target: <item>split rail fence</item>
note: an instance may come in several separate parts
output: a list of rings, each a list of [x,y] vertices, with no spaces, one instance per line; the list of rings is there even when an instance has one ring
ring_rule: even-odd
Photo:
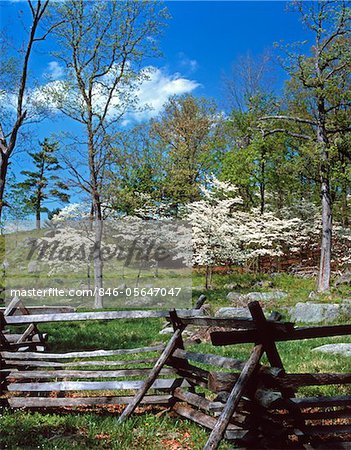
[[[1,350],[3,402],[14,408],[52,408],[114,404],[127,404],[118,421],[122,421],[130,416],[141,403],[166,405],[179,415],[210,430],[210,434],[204,450],[217,449],[223,438],[231,440],[245,448],[309,448],[317,448],[321,443],[333,442],[334,448],[350,448],[351,416],[350,373],[286,373],[276,343],[286,341],[350,335],[351,325],[307,327],[295,327],[293,323],[279,321],[272,318],[266,319],[258,302],[251,302],[249,306],[251,318],[217,318],[201,315],[201,310],[172,311],[166,314],[175,331],[166,345],[135,349],[102,350],[59,354],[40,352],[18,352],[11,350]],[[182,331],[191,325],[215,330],[210,333],[213,346],[252,344],[250,356],[246,360],[187,350]],[[30,323],[57,322],[63,320],[115,319],[128,317],[128,312],[98,312],[47,315],[11,316],[4,318],[7,325]],[[342,386],[342,395],[311,397],[301,396],[300,387],[336,385]],[[161,312],[141,311],[139,317],[153,317]],[[262,365],[261,358],[264,354],[270,365]],[[344,445],[335,443],[344,440]],[[51,395],[57,391],[57,398]]]

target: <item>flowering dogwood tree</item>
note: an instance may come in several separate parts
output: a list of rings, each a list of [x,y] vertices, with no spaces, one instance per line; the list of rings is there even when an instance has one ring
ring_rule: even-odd
[[[229,263],[244,264],[251,264],[263,256],[282,256],[288,252],[292,253],[297,252],[307,243],[315,230],[311,230],[301,218],[292,215],[281,218],[272,212],[261,213],[258,208],[245,211],[242,199],[238,196],[236,188],[229,183],[222,182],[213,177],[208,182],[206,187],[202,188],[203,200],[191,203],[187,207],[187,219],[192,223],[193,233],[194,264],[206,266],[207,270],[206,285],[210,280],[213,266]]]

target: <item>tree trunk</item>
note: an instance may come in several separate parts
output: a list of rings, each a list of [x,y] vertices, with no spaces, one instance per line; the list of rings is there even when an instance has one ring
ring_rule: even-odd
[[[342,215],[341,219],[343,227],[348,227],[349,225],[348,212],[348,183],[346,171],[346,167],[345,160],[343,155],[340,156],[340,157],[342,164],[342,192],[341,194],[342,198],[341,213],[342,211],[341,217]]]
[[[321,148],[321,164],[320,169],[321,189],[322,223],[321,253],[320,258],[320,264],[318,284],[317,290],[320,292],[328,291],[330,287],[331,267],[332,234],[332,202],[330,192],[330,182],[328,145],[328,141],[326,135],[324,126],[318,126],[317,131],[317,141]]]
[[[206,265],[205,285],[205,288],[206,290],[211,288],[212,278],[212,266],[208,265]]]
[[[332,234],[332,209],[330,193],[329,177],[322,177],[321,188],[322,216],[322,229],[321,250],[320,265],[318,287],[318,292],[323,292],[328,291],[330,287],[331,265]]]
[[[89,155],[92,185],[93,208],[94,216],[94,250],[93,254],[94,276],[95,299],[94,306],[97,310],[103,308],[103,268],[102,251],[101,247],[102,243],[103,227],[101,198],[98,189],[95,168],[94,151],[94,147],[91,145],[89,149]],[[91,142],[93,141],[91,137]]]
[[[41,213],[40,208],[41,210],[40,206],[36,208],[36,229],[39,230],[41,229]]]
[[[264,214],[265,206],[265,186],[264,182],[260,182],[260,214],[262,215]]]
[[[101,216],[101,206],[99,204],[100,214],[97,213],[94,223],[95,229],[95,237],[93,258],[94,262],[94,276],[95,298],[94,306],[97,310],[103,308],[103,297],[102,293],[103,287],[103,265],[101,247],[103,226],[103,222]]]
[[[89,118],[87,126],[88,142],[88,158],[90,174],[92,205],[91,214],[93,214],[94,220],[94,246],[93,255],[94,277],[95,298],[94,303],[94,308],[99,309],[103,308],[103,264],[101,247],[103,231],[102,209],[99,185],[97,176],[96,157],[96,151],[94,143],[93,121],[92,110],[92,105],[91,98],[87,98],[87,103],[89,114]]]
[[[3,203],[5,187],[7,171],[8,169],[8,156],[1,151],[0,156],[0,222],[2,218],[2,212],[4,204]]]
[[[264,214],[265,206],[265,164],[264,160],[265,156],[265,152],[263,149],[261,156],[260,171],[261,171],[260,175],[261,181],[259,182],[260,198],[260,214],[262,215]]]

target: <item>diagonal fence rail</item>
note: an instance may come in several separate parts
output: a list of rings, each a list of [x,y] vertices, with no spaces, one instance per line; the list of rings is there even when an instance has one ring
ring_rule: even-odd
[[[346,438],[351,431],[351,395],[344,395],[351,382],[351,373],[287,373],[275,342],[332,336],[351,335],[351,325],[341,325],[322,327],[295,327],[293,323],[266,319],[258,302],[253,302],[248,306],[252,317],[224,319],[204,316],[202,309],[162,312],[162,316],[173,325],[174,333],[167,344],[134,349],[79,351],[67,353],[25,352],[3,345],[0,351],[2,402],[13,408],[43,409],[82,406],[92,408],[97,406],[128,405],[119,419],[122,421],[131,415],[140,404],[164,405],[170,408],[179,415],[211,431],[205,450],[217,449],[223,438],[233,440],[240,446],[262,448],[290,448],[292,444],[299,446],[324,440],[334,441]],[[116,320],[123,318],[153,317],[154,312],[137,312],[106,311],[93,313],[64,313],[35,314],[29,319],[24,315],[1,316],[0,333],[11,323],[12,327],[49,322],[91,320]],[[214,328],[210,335],[213,347],[243,343],[252,344],[252,352],[247,360],[187,349],[182,337],[184,330],[190,326]],[[341,395],[306,397],[297,393],[301,387],[335,385],[344,386]],[[269,366],[259,362],[265,353]]]

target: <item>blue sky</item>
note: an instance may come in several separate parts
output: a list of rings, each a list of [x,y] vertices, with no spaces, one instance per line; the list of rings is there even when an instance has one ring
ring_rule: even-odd
[[[296,13],[287,12],[287,1],[172,1],[164,3],[170,11],[171,18],[160,40],[160,47],[164,56],[150,62],[152,65],[160,69],[164,77],[184,80],[185,89],[193,89],[193,94],[214,97],[220,102],[223,97],[223,75],[230,73],[231,66],[240,56],[250,52],[254,55],[260,54],[268,49],[272,49],[274,42],[281,41],[290,42],[305,39],[306,35]],[[20,41],[22,34],[21,22],[26,22],[29,16],[27,3],[23,1],[0,1],[1,13],[1,29],[15,31],[15,40]],[[52,42],[48,40],[37,45],[31,61],[31,68],[38,82],[46,82],[45,76],[51,73],[55,77],[64,73],[55,58],[48,53]],[[284,76],[283,72],[278,68],[279,77],[277,87],[281,86]],[[185,80],[191,82],[187,86]]]
[[[160,46],[163,53],[162,57],[147,63],[153,65],[156,70],[150,83],[144,86],[141,95],[143,100],[154,106],[154,110],[144,116],[149,117],[160,111],[163,102],[172,94],[191,92],[195,95],[213,97],[223,106],[223,76],[230,73],[231,66],[240,56],[250,52],[257,55],[272,47],[274,42],[279,41],[291,42],[306,39],[306,32],[303,28],[296,13],[286,11],[287,2],[275,1],[221,1],[172,1],[166,3],[172,18],[160,40]],[[64,69],[49,52],[51,42],[49,40],[38,45],[31,61],[31,70],[38,83],[46,83],[48,74],[54,79],[64,78]],[[1,28],[15,33],[15,43],[19,43],[23,35],[22,29],[29,16],[27,3],[19,1],[0,1]],[[74,130],[74,124],[58,119],[54,122],[47,122],[33,127],[32,132],[34,144],[65,125]],[[18,173],[29,160],[24,153],[13,161],[13,170]],[[278,68],[277,90],[282,87],[285,75],[282,70]],[[134,117],[128,117],[128,123],[132,122]]]
[[[165,56],[165,63],[169,65],[171,70],[181,70],[184,74],[202,84],[196,91],[197,94],[212,96],[220,101],[223,96],[223,87],[222,80],[224,72],[229,74],[232,65],[240,56],[250,52],[255,55],[273,47],[274,42],[281,41],[290,42],[305,39],[305,33],[297,15],[286,11],[287,3],[280,1],[234,1],[214,2],[210,1],[180,2],[175,1],[166,3],[173,17],[162,41],[162,46]],[[177,55],[180,51],[188,58],[197,62],[198,68],[192,73],[186,73],[185,68],[177,66]],[[280,70],[280,83],[285,76]]]

